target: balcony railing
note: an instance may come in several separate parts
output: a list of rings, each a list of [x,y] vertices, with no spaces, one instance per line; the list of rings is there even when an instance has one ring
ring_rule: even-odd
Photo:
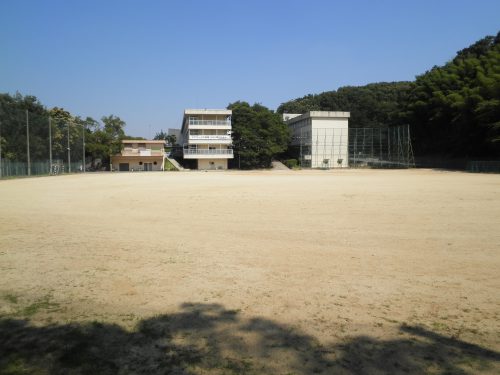
[[[189,139],[196,140],[231,140],[231,136],[229,135],[189,135]]]
[[[142,149],[130,149],[126,148],[122,150],[121,154],[124,156],[162,156],[164,152],[163,150]]]
[[[193,119],[189,119],[189,125],[206,125],[225,126],[231,126],[231,121],[229,120],[203,120]]]
[[[184,149],[184,155],[233,155],[233,149]]]

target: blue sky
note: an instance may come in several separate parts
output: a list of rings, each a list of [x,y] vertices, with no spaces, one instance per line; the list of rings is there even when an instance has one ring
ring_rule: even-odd
[[[375,1],[271,0],[263,1],[173,0],[169,1],[127,0],[47,0],[43,1],[1,0],[0,5],[0,92],[36,95],[47,107],[60,106],[76,115],[100,118],[104,115],[114,114],[127,121],[126,134],[148,137],[161,129],[180,126],[183,108],[223,108],[235,100],[258,102],[275,110],[282,102],[311,93],[319,93],[347,85],[361,85],[372,82],[410,80],[434,66],[450,60],[457,51],[487,35],[495,35],[500,29],[500,1],[423,0]]]

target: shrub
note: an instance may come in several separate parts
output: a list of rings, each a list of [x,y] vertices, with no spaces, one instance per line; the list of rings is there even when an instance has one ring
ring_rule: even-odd
[[[296,159],[288,159],[284,161],[284,164],[289,168],[293,169],[298,167],[298,160]]]

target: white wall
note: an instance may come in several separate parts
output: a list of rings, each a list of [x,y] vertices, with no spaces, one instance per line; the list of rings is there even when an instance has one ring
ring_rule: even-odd
[[[348,167],[348,118],[312,118],[312,133],[311,142],[312,146],[311,163],[311,168],[320,168],[324,167],[331,168]],[[324,161],[328,161],[325,165]]]
[[[163,158],[161,157],[154,160],[141,160],[135,157],[113,157],[112,162],[112,166],[114,171],[119,171],[119,163],[129,163],[129,171],[143,171],[144,169],[144,163],[152,163],[152,171],[159,171],[163,170]],[[142,161],[142,166],[138,163]],[[154,161],[156,161],[157,165],[154,165]]]
[[[228,164],[227,159],[198,159],[198,169],[201,170],[226,169],[228,168]]]

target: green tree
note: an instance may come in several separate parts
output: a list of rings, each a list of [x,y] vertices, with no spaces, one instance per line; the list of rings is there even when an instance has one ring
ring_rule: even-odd
[[[167,135],[166,140],[168,144],[172,146],[176,144],[177,140],[176,136],[172,134],[171,135]]]
[[[238,101],[231,104],[226,108],[232,110],[232,125],[234,149],[236,153],[236,157],[233,161],[233,165],[246,169],[255,168],[265,168],[270,167],[272,160],[286,150],[289,141],[290,135],[288,127],[284,123],[280,115],[259,104],[255,104],[251,106],[246,102]]]
[[[157,132],[154,137],[153,139],[156,140],[166,140],[168,135],[167,133],[166,133],[162,130],[159,131],[161,132]]]
[[[489,36],[458,52],[456,57],[442,67],[436,67],[417,77],[411,88],[405,109],[407,121],[411,124],[417,153],[424,154],[437,154],[458,157],[485,156],[500,157],[500,33],[495,37]]]
[[[124,128],[126,123],[118,117],[113,115],[103,116],[101,119],[104,125],[103,127],[103,131],[105,135],[102,139],[106,141],[108,157],[112,155],[120,153],[122,148],[122,143],[121,143],[125,136]]]
[[[170,146],[175,145],[177,140],[175,135],[169,135],[162,130],[159,131],[161,132],[156,133],[156,134],[153,139],[156,140],[165,140]]]
[[[277,113],[304,113],[308,111],[347,111],[351,113],[351,117],[349,121],[349,126],[357,128],[362,127],[385,127],[400,124],[401,120],[401,109],[407,98],[410,87],[410,82],[404,82],[374,83],[358,87],[350,86],[342,87],[335,91],[330,91],[315,95],[309,95],[283,103],[277,109]]]

